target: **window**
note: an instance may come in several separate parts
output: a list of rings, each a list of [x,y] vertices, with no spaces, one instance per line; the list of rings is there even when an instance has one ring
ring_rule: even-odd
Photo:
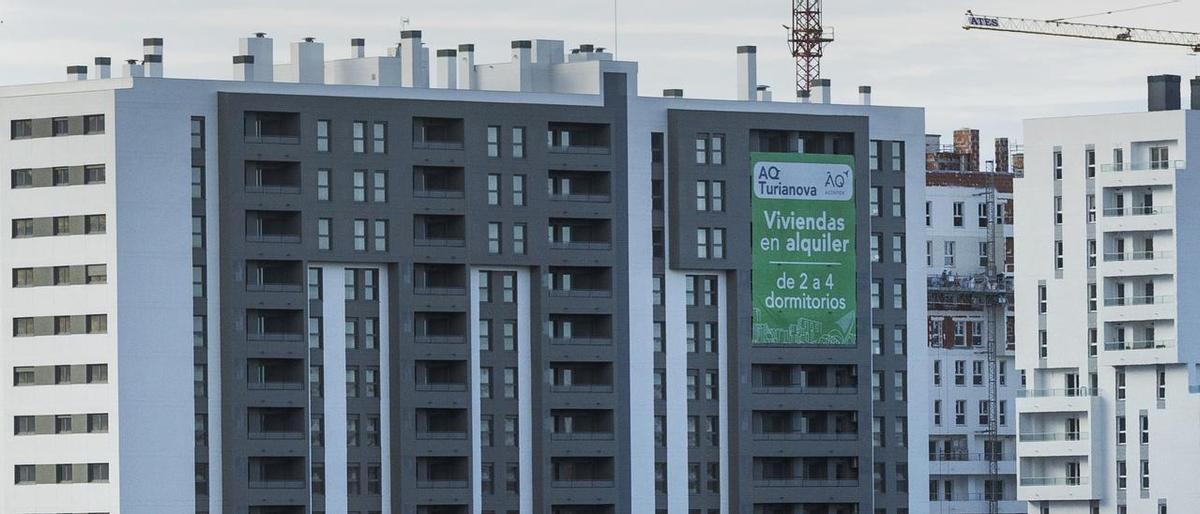
[[[205,195],[204,178],[205,174],[203,166],[192,166],[191,171],[191,197],[194,199],[203,199]]]
[[[891,247],[892,255],[892,263],[905,263],[905,239],[904,234],[898,233],[892,235],[892,243]]]
[[[14,416],[14,435],[33,435],[35,432],[35,416]]]
[[[480,397],[483,399],[488,399],[492,398],[491,389],[491,374],[492,368],[488,367],[481,367],[479,372],[480,374],[479,378],[480,388]]]
[[[500,184],[501,176],[498,174],[487,174],[487,201],[488,205],[500,205]]]
[[[1167,146],[1156,146],[1154,147],[1150,147],[1150,169],[1154,170],[1167,169],[1169,166],[1169,151]]]
[[[706,211],[719,212],[724,210],[723,200],[724,190],[724,181],[713,181],[701,180],[696,182],[696,210],[702,212]]]
[[[905,154],[905,143],[902,141],[892,141],[890,145],[891,155],[891,170],[897,172],[904,172],[905,170],[904,160]]]
[[[1116,463],[1116,474],[1117,490],[1123,490],[1127,489],[1127,470],[1126,461],[1122,460],[1118,460]]]
[[[73,464],[55,464],[56,476],[56,483],[71,483],[73,480]]]
[[[925,224],[927,227],[932,225],[932,201],[925,201]]]
[[[85,315],[86,328],[85,329],[87,334],[102,334],[107,333],[107,316],[103,314]]]
[[[907,386],[906,371],[895,371],[893,375],[893,396],[895,400],[902,401],[907,401]]]
[[[332,223],[330,218],[319,218],[317,225],[317,245],[319,250],[331,250],[331,225]]]
[[[10,125],[11,129],[10,137],[14,140],[19,139],[32,138],[32,120],[28,119],[22,119],[20,120],[12,120]]]
[[[378,203],[383,203],[387,202],[388,194],[388,183],[387,178],[388,172],[385,170],[378,170],[373,172],[372,181],[372,201]]]
[[[964,202],[953,202],[953,227],[964,227]]]
[[[955,424],[959,426],[964,426],[966,417],[966,400],[955,400]]]
[[[192,216],[191,233],[192,248],[204,248],[204,216]]]
[[[501,127],[497,126],[487,126],[487,156],[493,158],[500,157],[500,135],[499,137]]]
[[[725,228],[699,228],[696,230],[697,246],[697,257],[700,259],[724,259],[724,252]]]
[[[510,415],[505,417],[504,422],[505,446],[516,447],[518,446],[518,419],[516,416]]]
[[[512,141],[512,146],[511,157],[515,159],[521,159],[525,157],[525,127],[514,127],[511,129]]]
[[[354,121],[352,127],[353,153],[365,153],[366,122],[360,121]]]
[[[1056,240],[1054,244],[1055,254],[1055,270],[1062,270],[1064,267],[1064,245],[1062,240]]]
[[[387,123],[378,121],[373,123],[372,134],[372,152],[378,154],[382,154],[387,152],[386,142],[387,138]]]
[[[88,185],[97,184],[105,183],[105,167],[102,165],[93,165],[84,167],[84,184]]]
[[[104,115],[85,115],[83,118],[83,124],[84,134],[101,134],[105,132],[105,122]]]
[[[353,202],[366,202],[366,170],[357,170],[352,173],[353,195]]]
[[[89,364],[85,366],[85,380],[87,384],[100,383],[107,383],[108,379],[108,369],[107,364]]]
[[[85,267],[85,284],[103,284],[107,282],[106,265],[104,264],[99,264],[97,265],[89,265]]]
[[[1143,414],[1139,416],[1139,442],[1144,445],[1149,443],[1150,438],[1149,425],[1149,418],[1147,414]]]
[[[57,117],[51,119],[52,136],[56,137],[69,135],[69,119],[65,117]]]
[[[346,366],[345,373],[346,397],[349,398],[359,398],[358,376],[359,378],[358,368],[354,366]],[[349,340],[351,334],[347,333],[347,339]],[[353,430],[357,433],[357,427]],[[347,327],[349,330],[349,323]]]
[[[1061,150],[1054,150],[1052,157],[1053,172],[1054,180],[1062,180],[1063,176],[1063,159]]]
[[[1143,459],[1140,461],[1141,467],[1141,489],[1150,489],[1150,465],[1148,459]]]
[[[312,397],[317,398],[323,397],[323,367],[318,365],[311,365],[309,369],[309,386]]]
[[[895,309],[904,309],[906,305],[906,283],[902,280],[896,280],[893,284],[893,298],[892,307]]]
[[[1159,400],[1165,400],[1167,391],[1166,384],[1166,371],[1161,365],[1157,368],[1156,377],[1156,398]]]
[[[318,201],[330,201],[330,176],[331,170],[322,168],[317,170],[317,179],[316,192]]]
[[[70,217],[66,216],[53,217],[53,235],[71,235],[71,228]]]
[[[106,219],[105,215],[88,215],[84,217],[84,234],[104,234],[106,231]]]
[[[201,298],[205,296],[205,266],[193,266],[192,279],[192,289],[194,298]]]
[[[526,254],[526,223],[514,223],[513,226],[513,239],[512,237],[513,251],[513,255],[522,255]]]
[[[872,140],[869,143],[869,170],[873,172],[880,170],[880,155],[882,147],[882,141]]]
[[[34,236],[34,224],[33,219],[14,219],[12,222],[12,238],[26,238]]]
[[[526,200],[525,189],[526,179],[525,175],[514,175],[512,178],[512,206],[522,206],[526,205]]]
[[[372,368],[367,368],[363,370],[364,397],[369,398],[375,398],[379,397],[379,382],[378,377],[379,373],[378,369]]]
[[[33,367],[13,367],[13,382],[14,386],[26,386],[35,385],[35,371]]]
[[[33,187],[32,170],[26,169],[22,169],[18,170],[11,170],[11,188],[13,189]]]
[[[878,233],[872,233],[869,240],[870,248],[870,255],[869,253],[870,262],[875,263],[881,262],[881,244],[882,234]]]
[[[513,367],[507,367],[503,369],[504,391],[504,397],[507,399],[512,399],[517,398],[517,382],[516,373],[517,369]]]
[[[965,373],[966,361],[962,360],[956,360],[954,363],[954,371],[955,375],[954,379],[955,385],[960,386],[965,385]]]
[[[1120,415],[1115,417],[1116,431],[1116,444],[1123,445],[1127,443],[1127,435],[1126,416]]]
[[[881,308],[882,280],[875,279],[877,280],[872,280],[870,288],[870,304],[871,308]]]
[[[933,421],[934,425],[942,425],[941,408],[942,404],[940,400],[934,400],[933,407]]]
[[[1062,196],[1053,196],[1054,212],[1054,221],[1056,225],[1061,225],[1063,222],[1063,200]]]
[[[70,170],[66,167],[56,167],[52,169],[52,186],[66,186],[70,185]]]
[[[330,120],[317,120],[316,135],[316,150],[319,152],[330,152]]]
[[[1126,397],[1126,387],[1125,372],[1123,368],[1117,368],[1115,371],[1116,397],[1117,400],[1124,400]]]
[[[386,252],[388,248],[388,222],[385,220],[375,220],[373,227],[373,250],[379,252]]]
[[[881,216],[881,210],[880,206],[881,198],[881,187],[877,186],[872,186],[869,190],[869,215],[873,217]]]
[[[502,224],[498,222],[489,222],[487,226],[488,234],[488,253],[493,255],[500,254],[502,246],[501,235]]]
[[[904,217],[905,213],[904,208],[904,200],[905,196],[903,187],[893,187],[891,190],[891,216],[897,218]]]
[[[700,164],[723,165],[723,150],[724,134],[713,134],[701,133],[697,135],[695,149],[696,164]]]

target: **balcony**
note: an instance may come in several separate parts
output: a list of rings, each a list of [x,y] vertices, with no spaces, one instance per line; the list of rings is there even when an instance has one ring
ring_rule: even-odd
[[[1176,299],[1174,295],[1156,295],[1152,296],[1127,296],[1104,299],[1104,322],[1119,322],[1142,321],[1172,319],[1175,315],[1173,305]]]
[[[420,489],[466,489],[469,478],[469,474],[467,458],[463,457],[417,457],[416,462],[416,487]]]
[[[1017,398],[1035,398],[1058,397],[1095,397],[1098,391],[1088,388],[1047,388],[1043,389],[1017,389]]]
[[[1117,307],[1147,305],[1160,305],[1174,303],[1175,299],[1174,295],[1156,295],[1154,296],[1132,296],[1105,298],[1104,303],[1105,307]]]
[[[247,340],[253,342],[299,342],[304,340],[305,334],[303,311],[296,309],[248,309],[246,313],[247,333]]]
[[[565,202],[606,203],[611,202],[611,192],[609,174],[605,172],[586,172],[551,170],[548,179],[548,193],[550,200]]]
[[[1106,164],[1101,166],[1101,173],[1108,173],[1137,172],[1148,171],[1176,171],[1186,169],[1186,162],[1182,160],[1165,160],[1162,161],[1119,163]]]
[[[927,287],[931,291],[1010,294],[1013,290],[1013,278],[1009,276],[992,276],[987,274],[965,275],[943,273],[927,276]]]
[[[466,294],[466,275],[465,266],[453,264],[415,264],[413,271],[414,294],[426,296],[431,295],[446,295],[461,296]]]
[[[1121,341],[1105,342],[1104,347],[1105,351],[1126,351],[1172,348],[1176,342],[1171,339],[1158,339],[1156,340],[1128,341]]]
[[[247,359],[247,388],[251,390],[303,390],[306,379],[302,359]]]
[[[297,145],[300,141],[300,113],[279,112],[247,111],[244,115],[244,139],[245,143],[270,144],[280,144]]]
[[[413,117],[413,149],[460,150],[464,148],[464,121],[458,118]]]
[[[1174,252],[1166,251],[1133,251],[1135,252],[1112,253],[1104,253],[1104,262],[1123,262],[1146,261],[1152,261],[1170,259],[1174,259]]]
[[[298,162],[254,161],[247,161],[245,165],[245,192],[253,193],[299,194],[301,190],[301,177],[300,166]]]
[[[857,411],[775,410],[755,410],[752,414],[752,435],[754,440],[769,441],[850,441],[859,440]]]
[[[415,215],[414,220],[414,245],[424,247],[443,247],[458,248],[465,247],[465,222],[462,216],[442,215]]]
[[[605,124],[581,123],[561,123],[551,122],[548,127],[547,136],[547,148],[549,153],[591,154],[596,155],[606,155],[610,153],[609,126]]]
[[[253,489],[303,489],[306,485],[306,466],[304,457],[249,457],[248,488]]]
[[[856,367],[847,365],[774,364],[752,364],[752,392],[756,394],[811,394],[834,395],[853,395],[858,393]]]
[[[612,335],[611,316],[595,314],[550,314],[550,336],[552,344],[575,345],[612,345]]]
[[[1105,208],[1103,211],[1104,216],[1116,218],[1123,217],[1152,216],[1172,213],[1173,209],[1169,206],[1144,206],[1119,207]]]
[[[614,474],[613,459],[609,457],[551,457],[551,464],[552,469],[551,486],[555,488],[611,488],[614,484]]]
[[[272,243],[301,243],[301,215],[299,211],[271,211],[249,210],[246,213],[246,238],[247,242]]]
[[[607,393],[613,391],[612,365],[608,363],[588,362],[556,362],[551,364],[550,369],[552,380],[550,386],[551,391],[562,393]]]
[[[549,229],[549,244],[552,249],[567,250],[610,250],[612,245],[611,222],[606,219],[560,218],[551,218]]]
[[[465,197],[464,176],[463,167],[449,167],[415,166],[413,173],[413,196],[417,198],[437,198],[460,199]]]
[[[1088,432],[1036,432],[1034,433],[1022,433],[1018,436],[1020,442],[1048,442],[1071,441],[1083,441],[1088,439]]]
[[[416,439],[421,440],[463,440],[467,439],[469,423],[465,409],[444,409],[418,408],[416,414]]]
[[[611,287],[611,269],[604,267],[551,267],[549,273],[549,295],[553,297],[576,298],[610,298],[612,294]]]
[[[252,292],[299,292],[303,290],[303,266],[301,261],[249,260],[247,265],[246,290]]]
[[[561,441],[606,441],[614,439],[612,412],[608,410],[596,409],[555,409],[551,411],[552,425],[551,439]]]
[[[441,312],[423,311],[415,313],[415,319],[414,336],[417,343],[432,344],[460,344],[466,342],[465,330],[466,314],[461,312]]]
[[[300,440],[305,439],[305,417],[303,408],[273,408],[253,407],[248,409],[247,422],[248,438],[256,440]]]
[[[467,384],[466,365],[465,361],[444,361],[420,360],[415,362],[415,390],[426,392],[461,392],[467,390]]]

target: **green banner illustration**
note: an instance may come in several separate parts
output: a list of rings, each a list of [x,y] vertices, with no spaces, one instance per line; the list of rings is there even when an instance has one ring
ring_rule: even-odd
[[[752,344],[854,345],[856,335],[856,218],[852,156],[778,153],[752,153],[752,299],[753,305]]]

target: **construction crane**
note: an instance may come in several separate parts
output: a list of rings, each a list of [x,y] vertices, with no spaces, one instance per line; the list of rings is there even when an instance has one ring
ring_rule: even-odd
[[[833,41],[833,30],[823,27],[822,0],[792,0],[792,24],[783,26],[788,32],[788,41],[791,53],[796,62],[795,75],[797,98],[804,99],[810,96],[812,83],[820,77],[820,62],[825,46]]]
[[[1190,32],[1071,22],[1064,20],[1072,18],[1053,19],[1049,20],[995,16],[975,14],[968,9],[962,28],[968,30],[972,29],[1066,37],[1086,39],[1187,47],[1193,53],[1200,53],[1200,33]],[[1108,14],[1115,11],[1109,11],[1101,14]]]

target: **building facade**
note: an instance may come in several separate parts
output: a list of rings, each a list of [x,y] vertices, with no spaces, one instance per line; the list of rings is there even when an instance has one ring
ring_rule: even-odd
[[[933,135],[927,141],[928,163],[925,214],[927,237],[924,250],[928,277],[928,348],[932,384],[927,416],[931,416],[928,449],[930,462],[929,491],[930,513],[989,513],[989,502],[994,502],[1000,513],[1025,513],[1025,504],[1016,501],[1015,440],[1016,427],[1015,398],[1020,385],[1014,357],[1012,273],[1012,187],[1014,175],[1008,170],[970,168],[971,163],[978,163],[978,131],[956,130],[954,151],[942,150]],[[995,438],[988,433],[992,407],[990,378],[995,374]],[[995,367],[989,366],[988,345],[995,347]],[[997,154],[1007,157],[1007,150],[998,145]],[[993,243],[1004,246],[996,253],[991,252]]]
[[[0,215],[13,225],[0,257],[13,278],[0,292],[0,310],[13,328],[0,347],[0,365],[13,371],[13,383],[0,388],[4,512],[141,512],[481,514],[539,512],[557,514],[666,513],[905,513],[910,507],[908,481],[924,482],[924,465],[910,461],[909,439],[925,440],[924,421],[910,422],[907,338],[925,340],[925,287],[918,251],[923,184],[920,147],[924,128],[921,109],[830,104],[827,84],[818,104],[760,102],[751,47],[739,48],[740,76],[751,86],[734,101],[637,96],[637,67],[587,44],[566,52],[561,41],[513,41],[511,62],[477,66],[472,44],[430,53],[415,30],[384,56],[365,56],[363,40],[352,40],[349,59],[325,60],[323,44],[310,39],[291,44],[292,62],[274,64],[271,39],[261,34],[240,40],[233,81],[163,79],[163,40],[146,39],[144,60],[126,64],[124,77],[112,78],[105,57],[92,70],[71,66],[68,82],[0,88],[0,163],[12,180],[0,193]],[[843,347],[750,344],[749,163],[753,151],[853,155],[861,248],[877,230],[900,244],[878,263],[860,254],[858,345]],[[886,327],[889,351],[873,355],[865,337],[875,325]]]
[[[1183,273],[1193,255],[1191,233],[1197,210],[1185,206],[1198,182],[1187,160],[1195,144],[1200,102],[1192,101],[1191,110],[1180,110],[1179,76],[1150,77],[1148,112],[1026,120],[1026,174],[1016,184],[1016,234],[1024,242],[1017,254],[1017,365],[1024,371],[1026,385],[1017,401],[1019,498],[1029,501],[1029,513],[1159,513],[1191,511],[1199,493],[1184,477],[1200,449],[1194,430],[1197,412],[1197,354],[1186,341],[1192,329],[1190,275]],[[1193,81],[1193,99],[1200,87]]]

